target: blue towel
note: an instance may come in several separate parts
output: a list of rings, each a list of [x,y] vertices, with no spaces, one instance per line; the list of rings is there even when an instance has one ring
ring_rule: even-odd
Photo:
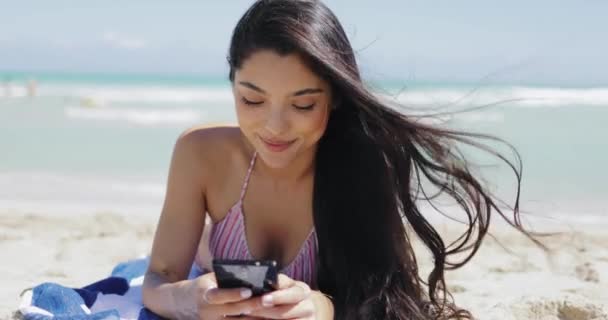
[[[69,319],[80,320],[117,320],[121,319],[156,320],[162,318],[143,306],[141,291],[144,275],[149,262],[149,257],[119,263],[112,271],[110,276],[81,288],[69,288],[56,283],[42,283],[25,292],[22,296],[22,300],[19,310],[25,320],[65,320]],[[202,273],[194,264],[190,272],[189,279],[195,278]]]

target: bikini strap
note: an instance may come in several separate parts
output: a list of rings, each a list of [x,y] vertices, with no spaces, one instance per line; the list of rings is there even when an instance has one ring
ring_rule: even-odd
[[[257,150],[253,155],[245,178],[244,183],[242,187],[240,198],[239,200],[242,201],[245,195],[246,191],[254,165],[257,155]]]

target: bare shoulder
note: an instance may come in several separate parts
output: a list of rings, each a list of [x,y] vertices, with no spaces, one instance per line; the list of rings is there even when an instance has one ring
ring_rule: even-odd
[[[201,153],[207,156],[213,156],[215,153],[221,155],[222,151],[234,150],[234,148],[238,148],[242,143],[240,129],[235,126],[221,126],[213,127],[198,125],[200,126],[194,126],[183,131],[180,135],[177,142],[179,144],[183,144],[198,151],[208,151]],[[217,151],[215,152],[207,152],[209,151]]]
[[[245,154],[243,140],[240,129],[235,126],[223,126],[211,127],[202,125],[189,128],[182,132],[177,140],[175,147],[175,152],[185,153],[189,160],[188,162],[194,172],[200,173],[204,175],[204,180],[212,184],[216,183],[215,177],[222,176],[231,168],[236,158],[240,158]]]

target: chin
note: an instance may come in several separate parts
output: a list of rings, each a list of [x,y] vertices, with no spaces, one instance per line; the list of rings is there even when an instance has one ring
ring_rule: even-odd
[[[258,157],[261,157],[265,164],[267,166],[274,169],[281,169],[287,167],[292,163],[294,158],[296,154],[294,151],[288,150],[291,152],[274,153],[263,149],[260,151],[258,151]]]
[[[258,151],[258,157],[261,157],[266,165],[267,166],[274,169],[280,169],[288,167],[298,156],[300,152],[302,147],[302,143],[301,139],[297,139],[300,141],[297,141],[287,149],[279,152],[273,151],[268,148],[263,141],[259,141],[258,147],[256,148]]]

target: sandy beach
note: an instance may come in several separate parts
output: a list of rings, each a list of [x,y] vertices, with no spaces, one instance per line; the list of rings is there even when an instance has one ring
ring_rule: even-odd
[[[346,182],[365,183],[370,192],[378,193],[377,178],[394,185],[391,196],[410,197],[447,246],[464,233],[463,211],[493,208],[489,233],[474,257],[458,270],[445,270],[445,285],[454,303],[481,320],[608,320],[608,71],[608,41],[597,41],[607,36],[608,1],[504,1],[498,5],[488,1],[434,3],[426,1],[255,1],[138,1],[123,2],[7,1],[0,7],[0,265],[0,320],[24,320],[18,311],[22,300],[39,302],[27,290],[47,282],[78,289],[108,278],[118,264],[148,256],[167,191],[172,163],[182,168],[216,193],[237,186],[237,178],[254,190],[247,193],[266,219],[280,211],[289,222],[295,208],[284,208],[304,200],[319,173],[317,151],[329,149],[328,155],[350,149],[342,167],[349,169],[348,160],[367,157],[368,150],[379,155],[385,166],[375,166],[373,161],[354,161],[366,167],[336,175]],[[246,183],[242,152],[232,152],[235,139],[227,138],[225,148],[206,140],[224,140],[210,129],[191,152],[202,158],[227,158],[204,169],[214,171],[219,164],[228,177],[204,180],[196,172],[205,163],[188,163],[173,156],[180,137],[198,127],[242,126],[240,141],[261,154]],[[141,276],[137,273],[126,298],[85,292],[71,307],[94,313],[139,295]],[[539,245],[503,221],[498,213],[503,206],[520,210],[526,230],[549,233]],[[418,265],[420,278],[425,285],[435,262],[428,249],[406,225]],[[70,291],[50,286],[48,297],[70,297]],[[326,141],[334,133],[348,143],[336,148]],[[260,139],[291,142],[285,148],[261,143]],[[138,300],[118,311],[141,311]],[[366,194],[338,190],[350,197],[365,198]],[[403,200],[396,207],[401,211],[412,209]],[[436,213],[436,207],[443,207],[452,219]],[[317,178],[311,197],[319,193]],[[118,280],[106,286],[121,289]],[[372,217],[383,212],[365,210]],[[448,263],[462,260],[448,255]]]
[[[480,319],[504,319],[581,320],[608,319],[608,234],[597,224],[571,224],[559,235],[543,238],[543,242],[554,251],[550,257],[527,239],[512,230],[499,226],[492,232],[498,241],[488,238],[473,261],[461,269],[448,273],[448,284],[458,304],[471,310]],[[16,311],[21,290],[48,281],[76,287],[83,286],[107,276],[116,263],[140,256],[149,252],[157,217],[153,216],[135,218],[113,213],[102,213],[77,216],[45,215],[41,213],[26,213],[11,211],[0,212],[0,248],[1,272],[0,319],[18,319]],[[438,228],[442,233],[454,235],[456,229],[446,224]],[[421,256],[422,270],[427,270],[431,262]]]
[[[0,281],[3,285],[0,295],[0,319],[19,319],[15,312],[20,302],[19,295],[25,289],[44,282],[55,282],[66,286],[81,287],[106,277],[117,263],[138,257],[150,251],[156,218],[138,217],[136,221],[123,215],[106,213],[90,214],[79,216],[46,216],[42,214],[13,212],[0,212],[0,261],[4,261],[0,267]]]

